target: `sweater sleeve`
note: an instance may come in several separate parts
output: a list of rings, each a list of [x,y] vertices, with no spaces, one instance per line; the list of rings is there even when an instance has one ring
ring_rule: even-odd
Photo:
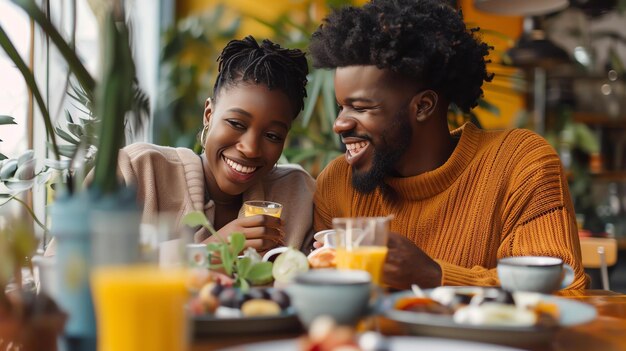
[[[583,270],[578,236],[573,207],[566,180],[557,154],[543,139],[527,131],[521,136],[523,140],[514,147],[525,152],[518,152],[519,158],[510,175],[510,181],[503,197],[502,224],[502,231],[496,259],[512,256],[547,256],[558,257],[574,268],[575,280],[567,289],[584,289],[587,285],[587,277]],[[442,285],[498,285],[497,270],[477,266],[469,268],[461,267],[437,260],[442,269]]]
[[[498,255],[498,259],[510,256],[519,256],[526,255],[559,257],[573,268],[575,273],[575,280],[566,289],[584,289],[589,285],[580,260],[580,246],[576,232],[575,222],[571,220],[570,214],[564,209],[558,209],[536,218],[516,228],[514,233],[501,243]],[[442,285],[485,286],[495,286],[500,284],[497,275],[497,269],[489,269],[478,266],[467,268],[450,264],[442,260],[435,260],[442,268]]]

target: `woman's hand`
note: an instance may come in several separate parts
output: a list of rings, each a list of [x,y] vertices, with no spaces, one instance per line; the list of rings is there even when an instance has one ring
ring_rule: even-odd
[[[412,283],[424,288],[429,288],[441,285],[441,268],[438,264],[411,241],[400,234],[390,233],[388,240],[388,251],[383,270],[383,279],[384,283],[391,287],[398,289],[409,289]]]
[[[238,218],[230,222],[218,230],[218,234],[225,239],[233,232],[242,232],[246,238],[245,247],[252,247],[261,253],[278,246],[284,245],[284,239],[283,222],[280,218],[264,215],[257,215],[253,216]],[[212,236],[204,241],[206,243],[219,241],[219,238]]]

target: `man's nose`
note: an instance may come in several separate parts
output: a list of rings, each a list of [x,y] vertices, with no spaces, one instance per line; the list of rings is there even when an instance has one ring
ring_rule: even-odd
[[[245,134],[247,135],[243,135],[239,142],[237,144],[237,150],[241,152],[245,156],[248,158],[256,158],[262,156],[262,150],[260,140],[260,138],[250,133]]]
[[[356,122],[353,118],[345,116],[340,112],[333,125],[333,130],[336,134],[340,134],[351,130],[355,128],[356,126]]]

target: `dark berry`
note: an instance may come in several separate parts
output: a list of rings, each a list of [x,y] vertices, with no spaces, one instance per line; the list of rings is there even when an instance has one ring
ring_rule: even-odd
[[[221,306],[233,308],[238,308],[239,306],[238,295],[237,290],[236,290],[232,288],[224,288],[220,294],[219,297],[219,302]]]
[[[289,307],[290,305],[290,301],[289,297],[284,291],[280,290],[272,290],[270,293],[271,300],[277,303],[283,310]]]

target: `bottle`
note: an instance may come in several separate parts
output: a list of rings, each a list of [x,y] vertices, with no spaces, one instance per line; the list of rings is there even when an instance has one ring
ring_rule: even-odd
[[[596,206],[596,212],[598,216],[604,224],[604,229],[608,237],[615,237],[618,233],[621,221],[620,216],[622,212],[617,183],[612,182],[608,184],[607,194],[603,202],[602,202]]]

